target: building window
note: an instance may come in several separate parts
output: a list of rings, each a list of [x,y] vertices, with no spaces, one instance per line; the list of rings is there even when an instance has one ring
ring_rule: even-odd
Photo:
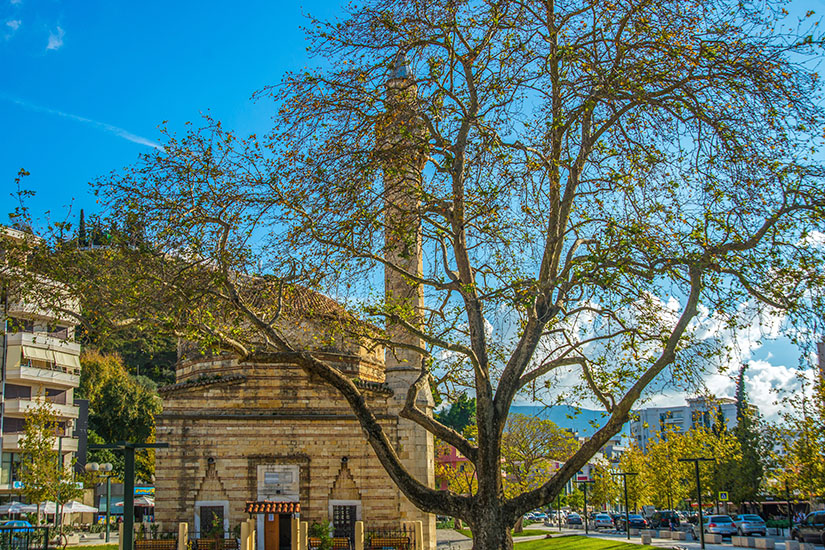
[[[196,538],[223,538],[228,537],[229,528],[228,517],[228,501],[195,501],[195,534]]]
[[[19,481],[18,476],[21,460],[20,454],[3,452],[2,455],[2,469],[0,472],[0,484],[8,485],[15,481]]]

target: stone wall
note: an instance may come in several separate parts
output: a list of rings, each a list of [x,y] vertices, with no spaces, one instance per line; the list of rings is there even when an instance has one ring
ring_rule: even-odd
[[[158,417],[157,440],[170,443],[170,448],[157,450],[155,519],[166,525],[188,521],[193,532],[195,501],[227,501],[230,529],[248,518],[243,509],[247,500],[258,500],[258,466],[266,464],[297,465],[299,472],[299,496],[302,521],[328,521],[330,500],[357,500],[362,503],[361,517],[369,528],[397,528],[400,520],[433,523],[432,516],[411,508],[380,464],[349,407],[339,394],[287,362],[271,364],[239,364],[229,359],[189,365],[193,369],[183,381],[164,391],[164,412]],[[364,391],[370,404],[392,440],[404,443],[400,451],[408,464],[413,460],[412,453],[424,452],[418,460],[431,461],[433,456],[409,439],[409,430],[398,430],[399,419],[393,414],[392,393],[386,386],[374,384],[374,389]]]

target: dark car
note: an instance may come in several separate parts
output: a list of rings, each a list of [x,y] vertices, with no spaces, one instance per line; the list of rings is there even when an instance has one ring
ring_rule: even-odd
[[[638,514],[630,514],[627,520],[631,529],[646,529],[648,526],[648,521],[642,516]],[[625,529],[625,523],[626,519],[624,515],[623,515],[616,519],[616,523],[617,529],[624,531]]]
[[[581,516],[577,513],[570,513],[567,517],[567,524],[570,525],[582,525],[583,523]]]
[[[657,511],[653,513],[650,519],[650,526],[654,529],[660,529],[677,528],[680,524],[680,519],[677,512],[670,510],[664,510],[660,511]]]
[[[817,511],[809,514],[798,524],[793,526],[792,534],[792,538],[800,542],[811,542],[825,545],[825,511]]]

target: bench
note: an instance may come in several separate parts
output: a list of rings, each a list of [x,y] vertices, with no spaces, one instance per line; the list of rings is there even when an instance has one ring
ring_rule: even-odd
[[[410,541],[409,537],[401,536],[375,536],[370,539],[369,548],[371,550],[384,550],[388,549],[403,550],[410,550]]]
[[[134,546],[135,550],[176,550],[177,546],[177,542],[176,539],[159,539],[157,540],[138,540],[134,541]]]
[[[332,540],[332,546],[333,550],[350,550],[351,546],[349,538],[343,537],[334,537]],[[320,548],[321,544],[321,537],[308,537],[308,545],[310,549],[316,549]]]
[[[193,539],[193,548],[197,550],[238,550],[238,543],[237,539],[231,538],[206,538],[202,539]],[[169,550],[166,548],[152,548],[150,549],[143,549],[146,550]],[[154,542],[165,542],[163,541],[151,541]]]

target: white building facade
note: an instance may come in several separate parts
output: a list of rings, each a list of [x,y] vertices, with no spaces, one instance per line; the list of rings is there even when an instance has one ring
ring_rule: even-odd
[[[703,426],[709,428],[715,425],[724,424],[729,429],[734,428],[737,423],[736,400],[729,398],[710,399],[703,397],[694,397],[686,400],[687,404],[683,406],[669,407],[653,407],[634,411],[634,418],[630,423],[630,430],[631,438],[642,451],[646,451],[648,444],[658,439],[658,435],[667,428],[680,432],[686,432],[697,426]]]
[[[58,420],[58,432],[54,447],[61,452],[64,464],[70,464],[74,453],[78,452],[78,439],[74,434],[80,410],[74,403],[74,390],[79,386],[81,369],[79,357],[81,346],[73,341],[75,331],[72,319],[68,314],[47,310],[8,288],[4,288],[0,305],[2,352],[2,377],[0,381],[0,424],[2,428],[2,468],[0,472],[0,500],[5,494],[19,499],[20,486],[17,474],[21,458],[20,441],[24,434],[26,413],[44,399],[49,401]],[[32,235],[9,228],[0,228],[4,238],[13,240],[36,239]],[[78,307],[69,305],[69,311]]]

